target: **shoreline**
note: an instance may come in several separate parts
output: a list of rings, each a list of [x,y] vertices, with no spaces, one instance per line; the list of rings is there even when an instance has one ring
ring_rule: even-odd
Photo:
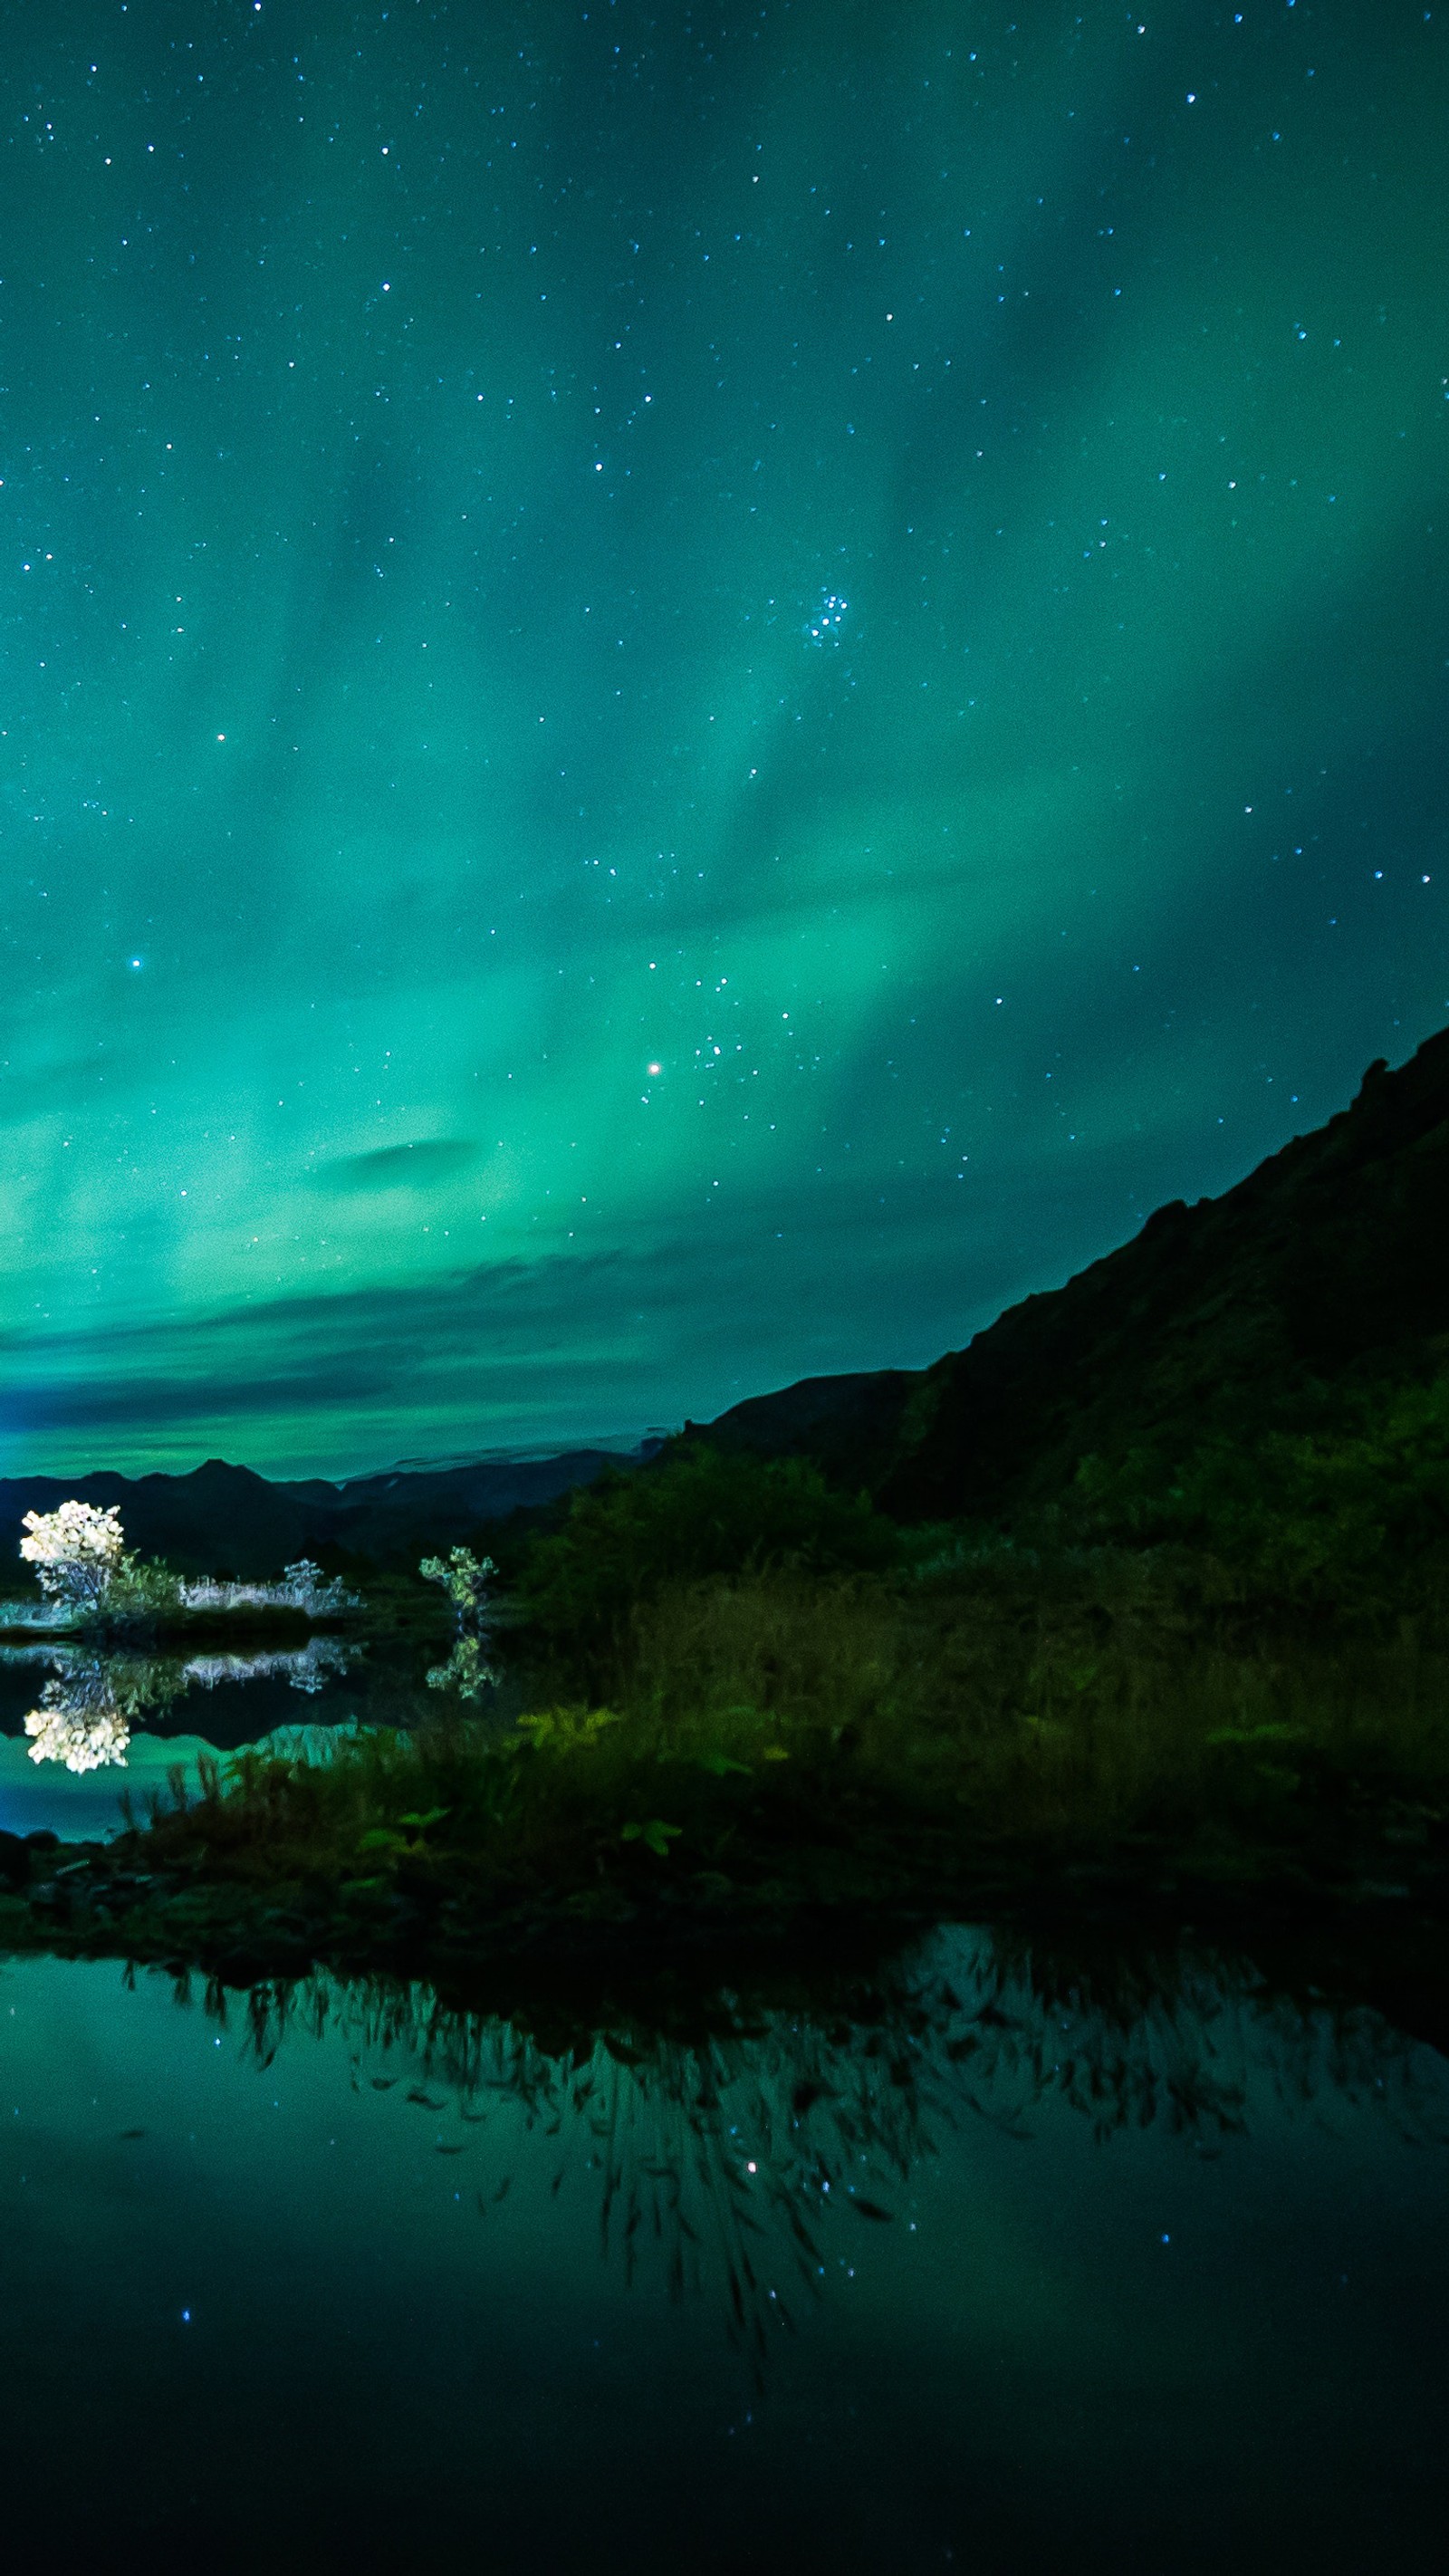
[[[105,1958],[205,1973],[232,1987],[323,1972],[418,1979],[446,1988],[522,1963],[619,1971],[693,1965],[713,1951],[787,1962],[795,1953],[909,1940],[943,1921],[984,1921],[1052,1937],[1282,1939],[1383,1931],[1439,1952],[1440,1973],[1449,1978],[1449,1833],[1389,1874],[1372,1846],[1347,1847],[1315,1868],[1304,1852],[1244,1844],[1212,1850],[1169,1847],[1055,1858],[976,1846],[906,1850],[897,1836],[851,1850],[814,1845],[776,1856],[776,1871],[731,1881],[718,1872],[617,1871],[590,1884],[524,1887],[486,1882],[475,1867],[431,1857],[370,1884],[283,1876],[251,1882],[204,1865],[155,1867],[144,1828],[103,1844],[0,1840],[0,1953]]]

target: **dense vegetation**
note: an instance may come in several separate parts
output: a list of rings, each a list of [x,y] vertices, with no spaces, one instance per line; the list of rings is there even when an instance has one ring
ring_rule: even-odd
[[[831,1488],[817,1469],[803,1461],[766,1462],[749,1455],[680,1446],[646,1474],[612,1475],[572,1496],[562,1527],[531,1542],[522,1562],[517,1597],[537,1634],[592,1664],[619,1654],[642,1607],[672,1585],[785,1567],[814,1576],[883,1569],[900,1555],[900,1534],[864,1497],[850,1497]]]
[[[692,1452],[576,1499],[562,1528],[536,1543],[518,1593],[533,1623],[513,1643],[534,1659],[535,1712],[510,1727],[444,1691],[437,1719],[410,1733],[381,1729],[341,1743],[331,1762],[248,1755],[206,1771],[200,1798],[179,1792],[143,1829],[58,1879],[42,1903],[78,1937],[164,1951],[207,1932],[232,1954],[425,1959],[437,1949],[690,1919],[758,1928],[828,1909],[997,1906],[1026,1898],[1210,1905],[1251,1895],[1441,1902],[1449,1892],[1449,1639],[1430,1615],[1385,1614],[1368,1599],[1332,1617],[1302,1589],[1296,1555],[1273,1584],[1186,1544],[1041,1546],[949,1528],[903,1532],[803,1468]]]
[[[1216,1558],[1245,1595],[1373,1616],[1400,1607],[1437,1617],[1449,1606],[1449,1371],[1440,1370],[1423,1383],[1363,1383],[1321,1393],[1265,1426],[1213,1429],[1174,1452],[1163,1442],[1135,1449],[1111,1463],[1092,1455],[1081,1461],[1061,1519],[1080,1534],[1151,1546],[1173,1541]]]

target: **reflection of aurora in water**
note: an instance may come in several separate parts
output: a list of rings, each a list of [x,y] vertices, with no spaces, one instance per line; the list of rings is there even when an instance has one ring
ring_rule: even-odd
[[[454,1999],[358,1981],[211,1990],[109,1961],[14,1957],[0,2008],[6,2153],[0,2164],[7,2328],[25,2363],[7,2400],[17,2563],[103,2563],[119,2509],[149,2568],[227,2567],[407,2567],[487,2556],[491,2565],[656,2576],[794,2567],[861,2576],[971,2567],[974,2576],[1312,2566],[1322,2576],[1435,2569],[1443,2554],[1446,2063],[1373,2012],[1273,1990],[1250,1964],[1193,1949],[1141,1964],[1046,1963],[1009,1938],[949,1929],[901,1964],[739,1965],[733,1994],[671,1943],[654,1967],[521,1960],[456,1966]],[[55,2397],[77,2356],[135,2403],[91,2412],[84,2445]],[[1439,2008],[1405,1936],[1396,1937],[1419,2012]],[[1320,1951],[1293,1978],[1354,1973]]]
[[[564,2038],[518,2019],[456,2011],[425,1988],[316,1979],[290,1989],[259,1987],[245,2000],[250,2048],[263,2067],[306,2033],[346,2038],[354,2079],[438,2119],[438,2153],[476,2152],[469,2183],[478,2218],[496,2225],[522,2168],[547,2157],[549,2200],[584,2194],[594,2203],[601,2257],[621,2264],[626,2282],[653,2267],[674,2298],[710,2301],[761,2369],[777,2332],[790,2329],[867,2229],[906,2228],[913,2182],[954,2133],[976,2123],[1026,2143],[1069,2113],[1100,2144],[1153,2131],[1195,2157],[1215,2157],[1272,2121],[1367,2111],[1405,2141],[1449,2144],[1449,2071],[1442,2057],[1363,2008],[1343,2009],[1272,1994],[1249,1964],[1186,1950],[1137,1970],[1065,1978],[990,1934],[953,1928],[930,1937],[911,1966],[862,1992],[837,1979],[786,2002],[717,1997],[685,2036],[627,2017]],[[224,2021],[238,2001],[213,1985],[207,2008]]]
[[[316,1635],[301,1649],[265,1651],[248,1655],[213,1653],[184,1658],[64,1649],[4,1649],[6,1662],[46,1660],[56,1669],[40,1690],[39,1704],[22,1719],[33,1762],[56,1762],[77,1775],[110,1766],[125,1767],[134,1725],[170,1707],[189,1690],[257,1680],[280,1680],[310,1697],[355,1663],[358,1649],[333,1636]]]

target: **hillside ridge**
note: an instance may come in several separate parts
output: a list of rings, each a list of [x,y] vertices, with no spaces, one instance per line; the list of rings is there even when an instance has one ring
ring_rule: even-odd
[[[1030,1295],[925,1370],[807,1381],[735,1407],[696,1437],[769,1455],[810,1455],[835,1476],[855,1466],[881,1505],[903,1519],[1007,1514],[1062,1494],[1085,1456],[1111,1461],[1141,1448],[1182,1446],[1209,1428],[1292,1420],[1327,1389],[1371,1376],[1401,1383],[1430,1374],[1449,1344],[1449,1030],[1442,1030],[1394,1072],[1380,1059],[1367,1069],[1354,1101],[1319,1128],[1291,1140],[1221,1196],[1159,1206],[1136,1236],[1055,1289]]]

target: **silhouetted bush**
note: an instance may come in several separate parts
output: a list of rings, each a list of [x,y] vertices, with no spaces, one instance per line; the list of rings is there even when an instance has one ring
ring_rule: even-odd
[[[533,1627],[554,1640],[587,1646],[619,1638],[626,1630],[634,1607],[666,1584],[787,1566],[819,1574],[878,1570],[892,1562],[900,1547],[895,1527],[868,1504],[831,1489],[811,1465],[691,1447],[642,1474],[612,1475],[574,1494],[562,1529],[532,1544],[517,1593]]]
[[[1171,1541],[1208,1552],[1236,1570],[1254,1595],[1354,1609],[1441,1608],[1449,1594],[1449,1372],[1417,1385],[1339,1390],[1300,1425],[1216,1430],[1171,1452],[1165,1442],[1135,1449],[1116,1463],[1082,1459],[1066,1517],[1091,1535],[1150,1545]]]

